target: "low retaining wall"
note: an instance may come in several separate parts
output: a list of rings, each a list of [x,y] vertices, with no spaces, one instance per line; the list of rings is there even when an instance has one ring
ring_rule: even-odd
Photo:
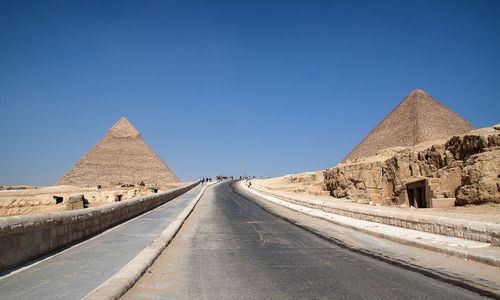
[[[0,218],[0,272],[16,266],[93,235],[148,211],[173,199],[193,188],[201,182],[198,181],[190,185],[161,193],[131,199],[124,201],[91,208],[45,214],[16,216]]]
[[[252,187],[253,189],[273,197],[296,204],[348,217],[389,225],[426,232],[476,241],[489,243],[495,246],[500,246],[500,225],[498,224],[455,219],[444,217],[428,215],[415,215],[404,212],[390,212],[378,210],[374,208],[367,209],[362,207],[356,208],[347,208],[335,203],[315,200],[301,200],[280,196],[261,189]]]

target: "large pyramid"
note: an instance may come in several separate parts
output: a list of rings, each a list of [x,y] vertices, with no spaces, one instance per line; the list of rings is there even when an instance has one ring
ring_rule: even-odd
[[[66,185],[85,186],[129,184],[137,185],[141,182],[149,186],[160,186],[174,182],[179,182],[179,180],[163,161],[148,144],[144,141],[139,133],[126,118],[121,118],[106,134],[103,138],[82,157],[64,176],[60,178],[56,185]]]
[[[455,135],[464,133],[474,129],[470,123],[455,113],[423,91],[418,89],[413,91],[363,139],[342,161],[343,163],[349,160],[371,156],[375,154],[379,150],[391,147],[400,146],[404,147],[409,146],[413,146],[421,142],[445,138]]]

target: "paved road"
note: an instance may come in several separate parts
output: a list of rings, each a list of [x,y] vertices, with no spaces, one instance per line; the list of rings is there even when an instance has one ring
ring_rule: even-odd
[[[208,189],[192,214],[174,240],[135,286],[122,299],[276,299],[280,298],[325,299],[476,299],[480,296],[464,289],[430,278],[418,273],[399,268],[381,261],[352,252],[287,222],[267,212],[249,200],[235,193],[230,184],[226,182]]]
[[[59,254],[53,256],[31,267],[9,276],[0,277],[0,299],[79,299],[90,292],[114,274],[125,265],[156,238],[194,198],[201,190],[203,186],[199,185],[184,194],[151,211],[103,233],[85,242],[79,244]]]

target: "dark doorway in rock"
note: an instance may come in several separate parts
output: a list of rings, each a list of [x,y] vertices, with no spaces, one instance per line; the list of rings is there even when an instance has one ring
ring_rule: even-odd
[[[425,186],[426,184],[425,180],[409,183],[406,185],[409,203],[410,206],[413,206],[419,208],[426,208],[427,206],[426,195],[426,190]]]
[[[53,198],[56,202],[56,204],[59,204],[63,202],[63,197],[57,196],[53,196]]]

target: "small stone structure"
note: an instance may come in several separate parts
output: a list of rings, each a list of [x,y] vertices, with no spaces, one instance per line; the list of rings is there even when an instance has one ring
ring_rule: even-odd
[[[423,208],[430,207],[431,202],[430,194],[431,196],[432,192],[429,188],[428,181],[426,178],[418,179],[412,182],[408,182],[406,185],[407,196],[409,205],[419,208]]]
[[[70,196],[68,201],[67,204],[67,210],[73,210],[82,209],[86,207],[86,201],[83,194],[80,195]]]
[[[492,127],[472,131],[466,134],[455,136],[429,146],[423,144],[412,147],[399,147],[379,151],[378,155],[339,165],[335,167],[324,171],[325,185],[331,196],[338,198],[350,199],[359,203],[367,203],[377,205],[409,205],[417,207],[443,207],[468,204],[479,204],[489,202],[500,203],[500,124]]]

